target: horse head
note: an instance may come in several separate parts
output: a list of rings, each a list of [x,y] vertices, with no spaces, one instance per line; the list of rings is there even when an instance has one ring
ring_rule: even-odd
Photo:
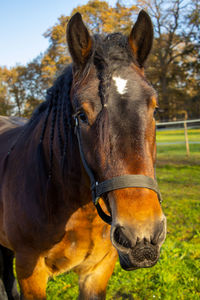
[[[119,255],[121,266],[127,270],[153,266],[158,260],[161,246],[165,238],[166,232],[166,220],[160,204],[160,195],[157,188],[152,188],[146,181],[151,181],[155,186],[155,165],[156,157],[155,124],[154,113],[157,106],[157,94],[146,78],[144,72],[144,64],[152,47],[153,37],[153,29],[150,17],[142,10],[128,37],[116,32],[105,36],[101,35],[91,36],[84,23],[80,14],[75,14],[68,23],[67,32],[67,38],[69,49],[73,62],[73,79],[71,91],[71,101],[77,126],[80,153],[82,157],[83,164],[92,182],[105,183],[109,186],[111,179],[111,185],[116,183],[113,178],[129,178],[134,174],[133,180],[140,178],[144,183],[139,186],[133,183],[130,188],[123,182],[121,186],[102,191],[101,195],[110,214],[111,232],[111,240]],[[98,199],[94,198],[94,202],[98,203]]]

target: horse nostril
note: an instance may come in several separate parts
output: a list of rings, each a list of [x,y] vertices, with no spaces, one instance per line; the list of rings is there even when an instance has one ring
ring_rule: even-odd
[[[113,239],[117,247],[119,245],[123,247],[124,248],[131,248],[131,243],[128,239],[123,232],[122,227],[119,226],[115,228],[113,235]]]

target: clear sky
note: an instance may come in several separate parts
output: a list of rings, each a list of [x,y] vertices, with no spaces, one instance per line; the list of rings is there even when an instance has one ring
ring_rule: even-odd
[[[44,32],[56,23],[58,18],[62,15],[70,15],[72,9],[80,5],[86,4],[89,0],[0,0],[0,66],[4,66],[11,67],[17,64],[25,64],[46,50],[48,46],[48,40],[43,37]],[[110,0],[108,1],[111,5],[115,4],[116,0]]]

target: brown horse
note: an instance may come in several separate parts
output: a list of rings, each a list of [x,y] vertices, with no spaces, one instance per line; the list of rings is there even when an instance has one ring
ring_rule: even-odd
[[[153,32],[151,20],[145,12],[141,11],[129,37],[116,33],[105,36],[98,35],[91,37],[79,13],[75,14],[68,23],[67,38],[69,49],[73,61],[47,92],[47,98],[34,113],[30,121],[20,126],[1,118],[0,155],[0,240],[3,258],[6,266],[5,248],[14,251],[16,259],[16,271],[21,291],[21,299],[46,299],[46,286],[49,276],[65,271],[73,270],[79,274],[80,299],[105,299],[107,283],[112,273],[118,256],[122,267],[127,270],[152,266],[158,261],[160,249],[166,235],[166,221],[160,205],[160,194],[156,183],[154,170],[156,153],[154,112],[157,105],[156,93],[145,77],[143,67],[152,46]],[[14,281],[10,271],[10,280],[3,280],[9,299],[18,299],[12,288]]]

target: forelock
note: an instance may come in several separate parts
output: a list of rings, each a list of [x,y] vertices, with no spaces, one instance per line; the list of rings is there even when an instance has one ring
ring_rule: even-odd
[[[126,36],[125,36],[120,33],[115,33],[105,36],[95,36],[94,62],[94,63],[98,70],[102,70],[102,68],[109,68],[110,71],[114,71],[117,68],[122,64],[125,65],[123,66],[128,65],[133,61],[133,57],[129,48],[128,40]]]
[[[118,69],[121,65],[126,66],[130,65],[134,61],[132,56],[128,44],[128,38],[120,33],[114,33],[106,36],[102,36],[98,35],[94,36],[95,46],[94,44],[93,62],[95,66],[97,71],[97,75],[100,81],[99,88],[99,92],[101,99],[104,105],[106,103],[108,88],[112,79],[112,75],[116,69]]]

